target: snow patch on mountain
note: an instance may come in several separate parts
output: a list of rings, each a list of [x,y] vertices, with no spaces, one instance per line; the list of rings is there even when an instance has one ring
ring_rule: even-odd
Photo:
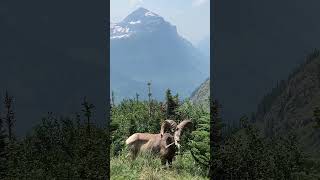
[[[126,17],[124,20],[118,23],[111,23],[110,26],[110,39],[119,39],[131,37],[132,35],[141,34],[152,33],[158,31],[171,31],[176,33],[176,27],[172,25],[168,22],[166,21],[160,16],[144,8],[139,8]]]
[[[129,28],[127,27],[124,28],[120,26],[114,26],[113,31],[111,32],[116,33],[128,33],[129,32]]]
[[[137,21],[132,21],[128,23],[131,24],[133,25],[136,24],[140,24],[142,22],[139,20]]]
[[[110,39],[119,39],[126,38],[130,37],[130,34],[122,34],[124,35],[112,36],[111,35]]]
[[[159,16],[157,15],[156,14],[149,11],[145,13],[145,16]]]
[[[131,32],[129,27],[125,27],[118,25],[120,24],[115,23],[111,23],[110,26],[110,39],[119,39],[126,38],[131,37],[129,36],[133,33]]]

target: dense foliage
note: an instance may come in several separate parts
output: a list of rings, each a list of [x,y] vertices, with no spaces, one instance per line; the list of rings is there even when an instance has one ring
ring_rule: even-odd
[[[123,169],[129,168],[125,165],[115,165],[115,163],[120,163],[127,154],[127,151],[124,142],[129,136],[137,132],[159,133],[161,124],[163,120],[168,119],[174,120],[178,123],[185,119],[191,119],[193,122],[194,128],[192,132],[188,131],[184,132],[181,143],[182,146],[181,151],[177,158],[178,160],[174,161],[173,167],[178,174],[176,175],[185,177],[190,176],[190,179],[198,178],[202,179],[206,177],[208,172],[210,157],[210,139],[209,113],[202,107],[194,105],[187,100],[180,102],[178,94],[172,95],[171,91],[167,90],[165,94],[166,100],[165,102],[160,102],[153,99],[142,101],[135,99],[126,99],[118,104],[113,106],[111,110],[111,125],[112,129],[111,136],[112,140],[111,149],[111,161],[113,165],[111,167],[111,175],[118,176],[120,175],[117,173],[113,173],[113,171],[119,171],[118,168]],[[134,164],[128,171],[133,173],[138,169],[143,169],[149,167],[135,167],[138,166],[145,166],[136,162],[126,161],[125,163]],[[194,175],[187,171],[186,167],[198,169]],[[154,169],[161,169],[160,162],[158,159],[152,159],[158,166]],[[137,178],[142,175],[137,173],[135,177]],[[119,166],[125,166],[120,168]]]
[[[85,100],[83,104],[83,116],[77,114],[74,118],[64,117],[58,117],[49,112],[47,116],[43,118],[41,123],[33,129],[32,133],[21,139],[14,138],[13,129],[9,130],[14,124],[8,125],[5,132],[2,125],[4,120],[11,118],[11,122],[14,122],[13,109],[8,111],[8,107],[12,107],[12,100],[8,106],[8,96],[5,101],[6,112],[0,122],[0,157],[1,161],[0,168],[0,179],[50,179],[54,178],[63,179],[86,179],[90,178],[101,179],[106,179],[108,176],[109,161],[108,154],[107,134],[104,128],[98,127],[93,122],[92,116],[93,110],[93,106]],[[11,132],[11,139],[10,137],[8,132]]]
[[[242,128],[239,131],[228,138],[218,151],[216,155],[215,161],[218,165],[215,166],[216,170],[214,175],[215,177],[231,179],[233,178],[240,179],[293,179],[298,173],[304,173],[303,166],[304,156],[298,145],[294,135],[292,135],[275,139],[266,139],[261,136],[259,130],[249,123],[246,117],[241,119]]]
[[[178,95],[173,95],[169,90],[165,92],[166,102],[160,102],[151,98],[151,92],[148,100],[139,100],[137,95],[135,99],[126,99],[117,104],[112,103],[110,129],[96,125],[92,115],[94,111],[94,106],[84,99],[80,113],[72,117],[60,117],[50,113],[25,137],[20,139],[15,137],[14,126],[16,120],[14,114],[14,98],[6,94],[0,121],[0,179],[93,179],[108,179],[109,159],[109,151],[111,158],[111,179],[208,179],[208,176],[218,179],[292,179],[296,178],[305,179],[319,178],[320,163],[301,150],[297,137],[293,132],[282,136],[265,137],[246,116],[242,117],[239,122],[240,126],[230,131],[222,131],[226,128],[223,124],[219,114],[221,108],[217,101],[212,101],[210,112],[204,107],[194,104],[187,100],[181,101]],[[185,119],[191,119],[194,126],[192,131],[187,131],[183,134],[181,142],[182,148],[175,160],[171,169],[166,169],[162,167],[159,159],[148,155],[140,156],[134,161],[127,157],[128,152],[124,143],[125,139],[135,132],[142,132],[159,133],[162,121],[169,118],[179,122]],[[315,123],[320,124],[320,109],[314,109]],[[110,130],[111,143],[109,143],[108,130]]]
[[[225,128],[220,117],[221,106],[214,100],[211,105],[211,112],[206,111],[203,107],[195,105],[188,101],[179,102],[178,98],[175,98],[175,108],[170,109],[167,102],[159,102],[152,100],[152,106],[149,101],[137,101],[137,99],[131,99],[125,100],[112,108],[112,124],[114,128],[112,133],[111,170],[111,177],[123,179],[126,177],[137,178],[169,179],[173,177],[178,177],[182,179],[193,179],[204,178],[209,176],[218,179],[292,179],[296,178],[307,179],[318,177],[319,166],[316,160],[312,159],[302,151],[296,136],[293,132],[283,136],[265,137],[255,125],[255,122],[244,116],[239,121],[240,126],[230,131],[224,131]],[[168,171],[162,169],[159,160],[151,157],[140,157],[135,162],[127,158],[127,151],[124,145],[125,139],[135,132],[143,132],[158,133],[162,120],[169,117],[178,121],[185,119],[192,119],[194,126],[192,133],[185,133],[182,142],[182,153],[177,155],[177,159],[173,164],[173,170]],[[171,93],[166,92],[166,100],[170,99]],[[150,105],[153,110],[150,117],[149,111]],[[196,171],[188,170],[192,166]]]
[[[221,121],[216,103],[213,103],[212,108],[212,113],[211,150],[211,177],[218,179],[300,179],[315,179],[320,177],[319,161],[310,157],[307,153],[303,151],[295,133],[293,132],[289,132],[285,135],[278,135],[271,138],[264,136],[257,127],[244,116],[240,119],[240,127],[221,137]]]

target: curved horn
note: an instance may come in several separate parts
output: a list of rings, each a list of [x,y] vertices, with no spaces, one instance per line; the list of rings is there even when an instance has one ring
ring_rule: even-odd
[[[175,121],[171,120],[166,120],[162,123],[160,133],[162,136],[165,132],[169,131],[171,135],[176,129],[177,125],[177,123]]]
[[[180,142],[180,137],[182,133],[184,130],[185,129],[187,128],[192,129],[193,125],[193,124],[191,120],[183,120],[183,121],[178,124],[180,125],[177,125],[176,132],[175,130],[174,136],[176,144],[178,147],[178,148],[180,147],[179,140]]]
[[[180,130],[181,131],[185,128],[192,128],[192,121],[190,120],[183,120],[183,121],[178,124],[180,125],[177,125],[177,130]]]

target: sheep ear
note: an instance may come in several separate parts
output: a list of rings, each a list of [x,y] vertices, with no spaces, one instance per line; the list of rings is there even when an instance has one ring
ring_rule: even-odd
[[[166,132],[168,132],[173,133],[175,130],[177,126],[177,123],[175,121],[171,120],[166,120],[162,123],[160,132],[162,135]]]
[[[185,129],[191,129],[192,131],[193,125],[193,124],[191,120],[183,120],[183,121],[178,124],[180,125],[177,125],[177,132],[181,132],[177,134],[180,134],[181,137],[181,135]]]

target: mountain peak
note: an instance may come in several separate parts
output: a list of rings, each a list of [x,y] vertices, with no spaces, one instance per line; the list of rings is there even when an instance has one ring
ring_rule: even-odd
[[[127,17],[122,21],[127,23],[130,22],[137,21],[141,20],[139,21],[145,20],[143,21],[150,20],[159,19],[163,20],[164,19],[157,14],[153,12],[149,11],[149,10],[142,7],[141,7],[137,9],[127,16]]]
[[[170,33],[176,35],[177,33],[176,27],[172,25],[168,22],[164,20],[164,18],[153,12],[149,11],[149,10],[142,7],[140,7],[127,16],[124,20],[118,23],[114,23],[110,24],[110,29],[111,35],[110,39],[119,39],[128,38],[132,36],[133,35],[140,34],[147,35],[147,34],[159,32],[164,33]]]
[[[149,10],[143,7],[139,7],[139,8],[134,11],[134,12],[138,11],[139,12],[145,12],[143,13],[149,12]]]

